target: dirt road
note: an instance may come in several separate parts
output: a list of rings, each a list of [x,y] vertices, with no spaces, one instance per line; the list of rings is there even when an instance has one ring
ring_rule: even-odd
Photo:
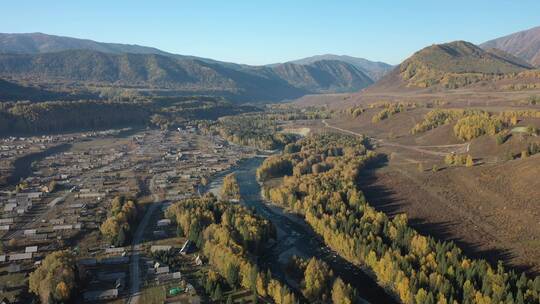
[[[142,242],[144,233],[155,210],[161,207],[162,203],[159,198],[158,194],[155,193],[155,175],[150,182],[150,191],[152,192],[153,202],[147,210],[134,235],[132,245],[132,254],[130,268],[130,280],[131,284],[130,289],[130,294],[127,303],[132,304],[138,304],[140,297],[140,251],[140,243]]]
[[[390,142],[384,140],[371,137],[368,137],[374,142],[381,146],[387,146],[410,150],[429,155],[435,156],[444,157],[449,154],[454,153],[467,153],[470,148],[470,143],[446,145],[419,146],[413,146]],[[357,136],[364,136],[363,134],[331,125],[325,120],[323,118],[322,122],[326,127],[346,133]],[[429,150],[426,148],[441,149],[450,149],[450,151],[446,152],[435,151]]]

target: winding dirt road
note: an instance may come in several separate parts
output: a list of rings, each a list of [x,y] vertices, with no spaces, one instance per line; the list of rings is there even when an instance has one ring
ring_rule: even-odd
[[[367,137],[376,143],[381,146],[387,146],[394,147],[411,150],[429,155],[444,157],[449,154],[454,153],[467,153],[470,148],[470,143],[457,144],[445,145],[421,146],[414,146],[399,144],[400,143],[389,142],[382,139],[378,139],[373,137]],[[357,136],[364,137],[364,135],[360,133],[330,125],[327,121],[323,119],[322,122],[326,127],[346,133]],[[444,152],[428,150],[428,148],[432,148],[436,149],[438,148],[453,149],[449,152]]]

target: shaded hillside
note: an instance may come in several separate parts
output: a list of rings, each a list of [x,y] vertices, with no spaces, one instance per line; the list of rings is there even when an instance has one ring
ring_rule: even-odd
[[[499,38],[488,41],[480,45],[483,49],[496,48],[502,50],[525,60],[535,66],[540,67],[540,27],[536,27],[531,29],[515,33]]]
[[[160,89],[230,96],[234,99],[242,101],[279,100],[299,97],[308,93],[354,91],[371,84],[371,80],[363,73],[351,65],[342,62],[330,61],[319,62],[304,66],[289,64],[285,67],[252,67],[246,66],[231,68],[226,65],[193,59],[183,59],[153,54],[135,54],[131,53],[115,54],[86,50],[71,50],[59,52],[38,54],[0,54],[0,75],[33,81],[37,83],[58,82],[73,82],[97,85],[109,85],[147,89]]]
[[[429,46],[419,51],[399,65],[396,69],[383,78],[376,86],[383,87],[397,87],[426,88],[436,86],[451,89],[462,87],[482,81],[490,81],[508,74],[513,74],[532,69],[530,65],[518,58],[499,50],[484,50],[471,43],[463,41],[458,41],[449,43]]]
[[[275,73],[290,84],[295,87],[301,88],[311,92],[339,92],[355,90],[359,90],[372,84],[373,82],[367,75],[352,65],[341,61],[321,60],[305,65],[289,63],[282,64],[272,68]]]
[[[226,115],[233,115],[245,112],[257,111],[256,107],[235,105],[218,99],[207,97],[178,97],[176,98],[160,98],[151,101],[137,102],[119,102],[88,100],[72,101],[59,101],[35,103],[20,102],[16,103],[10,102],[2,103],[0,109],[0,135],[27,134],[39,134],[51,132],[60,132],[90,130],[96,130],[119,127],[129,127],[149,125],[156,125],[162,128],[173,128],[181,124],[188,119],[208,119],[213,120]]]
[[[75,100],[87,98],[96,98],[95,94],[87,92],[86,93],[80,92],[58,92],[44,89],[40,87],[35,87],[22,85],[0,79],[0,102],[25,100],[32,101],[42,101],[59,99],[68,100]]]
[[[381,62],[376,62],[368,60],[363,58],[359,58],[350,56],[342,55],[324,54],[326,55],[320,55],[314,56],[292,61],[290,63],[302,64],[304,65],[311,64],[315,62],[325,60],[329,60],[340,61],[348,63],[356,67],[370,77],[373,81],[377,81],[384,76],[394,68],[394,66]]]
[[[51,92],[31,87],[27,87],[23,86],[0,79],[0,101],[23,100],[33,100],[37,99],[42,100],[48,98],[54,97],[55,94]]]

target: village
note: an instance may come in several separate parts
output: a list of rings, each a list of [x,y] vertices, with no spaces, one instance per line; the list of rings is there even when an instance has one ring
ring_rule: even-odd
[[[196,127],[186,126],[173,131],[149,130],[113,130],[104,132],[7,139],[2,140],[2,176],[13,175],[13,163],[22,157],[31,157],[30,172],[13,183],[6,182],[0,193],[0,293],[6,303],[22,303],[32,298],[28,286],[28,277],[42,262],[49,253],[60,250],[71,250],[76,255],[78,276],[83,284],[78,292],[80,302],[139,303],[160,303],[166,301],[170,303],[199,303],[198,288],[192,281],[205,263],[192,249],[193,244],[176,236],[176,228],[164,214],[169,205],[183,198],[200,195],[204,186],[214,175],[232,168],[242,159],[255,156],[256,150],[230,144],[218,137],[201,134]],[[128,197],[137,200],[142,216],[125,246],[116,246],[101,235],[100,227],[109,215],[112,200],[119,197]],[[51,149],[53,153],[42,153]],[[61,145],[61,150],[53,150]]]

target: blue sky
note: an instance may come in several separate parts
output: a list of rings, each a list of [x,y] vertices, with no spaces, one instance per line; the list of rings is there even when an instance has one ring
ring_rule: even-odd
[[[199,56],[234,62],[250,64],[265,64],[279,62],[325,53],[343,54],[396,64],[409,56],[415,51],[430,44],[459,40],[465,40],[477,43],[540,25],[540,0],[461,0],[447,1],[393,0],[372,1],[268,0],[213,0],[144,1],[102,0],[81,1],[67,0],[43,1],[16,0],[12,1],[3,1],[0,10],[0,32],[11,33],[36,32],[92,39],[97,41],[127,43],[152,46],[174,53]]]

